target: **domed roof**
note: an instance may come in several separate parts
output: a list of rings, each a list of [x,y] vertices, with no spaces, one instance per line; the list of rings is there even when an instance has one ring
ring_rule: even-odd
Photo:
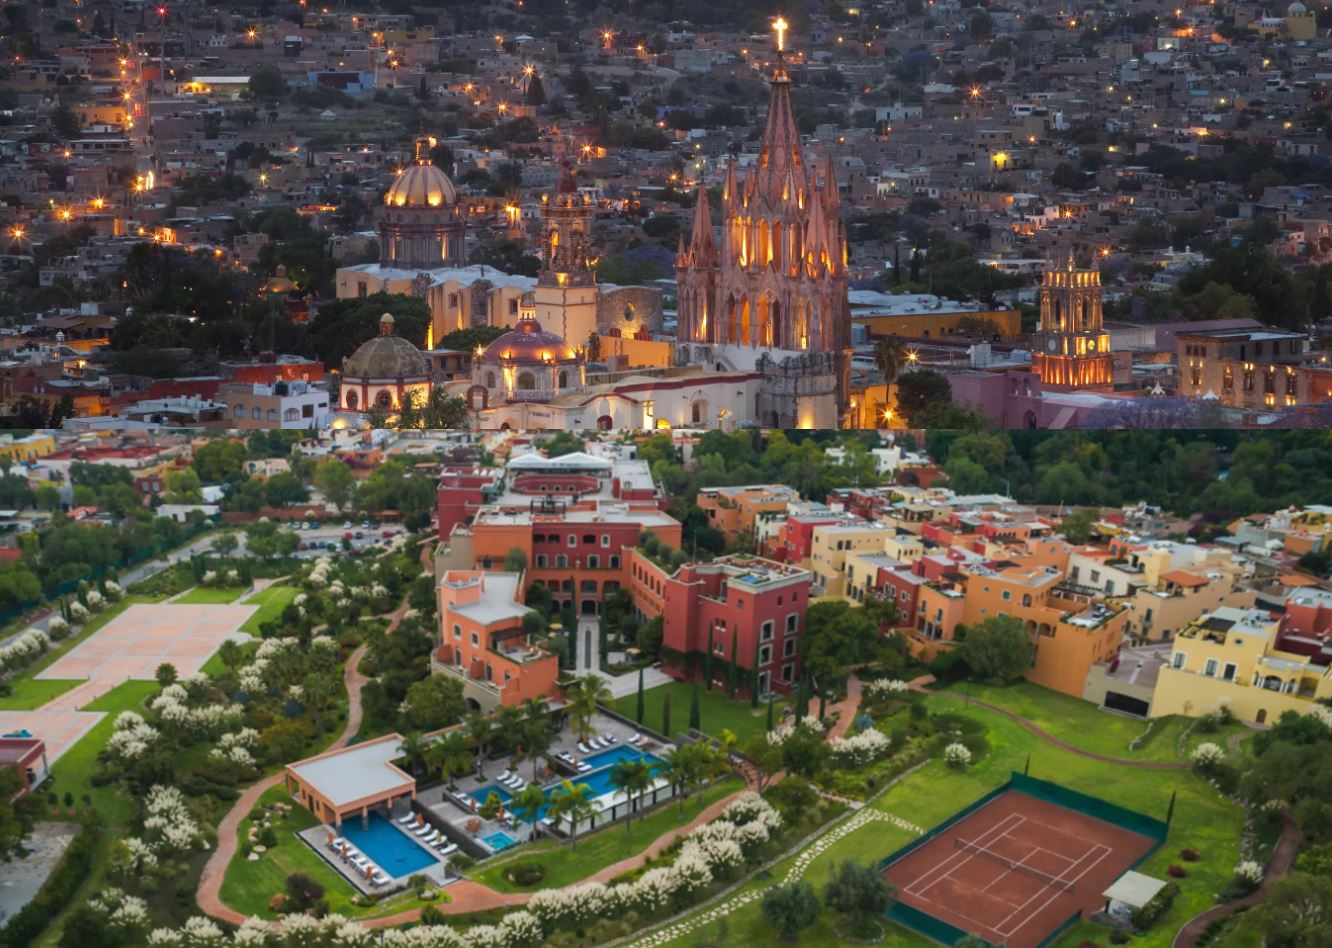
[[[558,335],[545,331],[536,319],[530,316],[520,319],[515,328],[499,337],[488,346],[480,358],[485,361],[535,362],[533,363],[571,361],[579,359],[578,351]]]
[[[344,377],[405,379],[429,377],[430,371],[427,361],[419,349],[408,341],[393,334],[395,319],[386,312],[380,319],[380,335],[366,342],[344,361],[343,371]]]
[[[425,138],[416,140],[416,162],[403,170],[385,195],[385,205],[392,207],[434,207],[458,203],[458,194],[455,187],[447,175],[429,160],[429,149],[434,140]]]

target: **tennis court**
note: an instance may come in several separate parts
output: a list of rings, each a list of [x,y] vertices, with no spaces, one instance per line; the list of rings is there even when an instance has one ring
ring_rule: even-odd
[[[1104,906],[1103,891],[1158,843],[1146,836],[1017,790],[1007,790],[957,820],[929,840],[884,866],[884,874],[897,887],[901,904],[1006,948],[1035,948],[1079,910],[1088,916]]]

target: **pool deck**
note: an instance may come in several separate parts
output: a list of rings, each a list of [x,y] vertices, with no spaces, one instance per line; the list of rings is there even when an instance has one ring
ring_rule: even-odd
[[[432,823],[442,828],[476,858],[487,858],[496,852],[484,843],[484,838],[496,832],[504,832],[523,843],[533,838],[531,825],[507,813],[504,821],[488,821],[481,818],[466,802],[471,793],[495,785],[500,774],[511,768],[528,781],[533,780],[533,764],[529,761],[515,761],[512,756],[484,761],[480,774],[471,774],[457,779],[453,791],[441,785],[417,792],[416,805],[428,812]],[[637,729],[607,716],[597,715],[590,732],[594,736],[616,735],[616,742],[600,751],[622,747],[658,755],[668,749],[649,736],[637,748],[627,742]],[[563,764],[557,771],[543,761],[538,770],[536,783],[544,789],[558,785],[565,779],[577,781],[579,775],[574,768]],[[549,754],[567,753],[577,760],[595,756],[597,752],[585,755],[577,749],[578,737],[566,728],[556,735]],[[552,835],[552,830],[538,821],[535,836]],[[395,811],[395,817],[406,810],[400,808]]]
[[[349,862],[327,845],[329,831],[336,833],[334,827],[319,825],[298,832],[298,837],[361,893],[382,895],[398,891],[406,887],[409,876],[394,879],[382,886],[374,886]],[[416,871],[441,887],[456,881],[459,877],[451,875],[442,860]],[[413,843],[424,851],[427,849],[412,838]],[[403,833],[404,837],[411,839],[410,833]],[[395,826],[396,833],[402,831]]]

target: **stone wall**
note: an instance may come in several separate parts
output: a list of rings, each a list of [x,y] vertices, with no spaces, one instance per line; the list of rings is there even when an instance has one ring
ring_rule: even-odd
[[[602,334],[609,334],[615,329],[623,336],[632,336],[641,331],[660,332],[662,321],[663,295],[661,289],[638,286],[614,288],[599,294],[597,302],[597,331]]]

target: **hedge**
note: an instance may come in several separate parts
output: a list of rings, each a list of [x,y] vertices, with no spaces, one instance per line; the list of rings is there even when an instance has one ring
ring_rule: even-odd
[[[1135,928],[1142,930],[1148,929],[1160,919],[1169,909],[1180,891],[1179,884],[1171,882],[1164,887],[1148,902],[1133,912],[1132,918]]]
[[[58,913],[67,907],[90,872],[99,831],[86,823],[68,848],[60,865],[32,901],[10,919],[0,932],[0,946],[28,946],[45,930]]]

